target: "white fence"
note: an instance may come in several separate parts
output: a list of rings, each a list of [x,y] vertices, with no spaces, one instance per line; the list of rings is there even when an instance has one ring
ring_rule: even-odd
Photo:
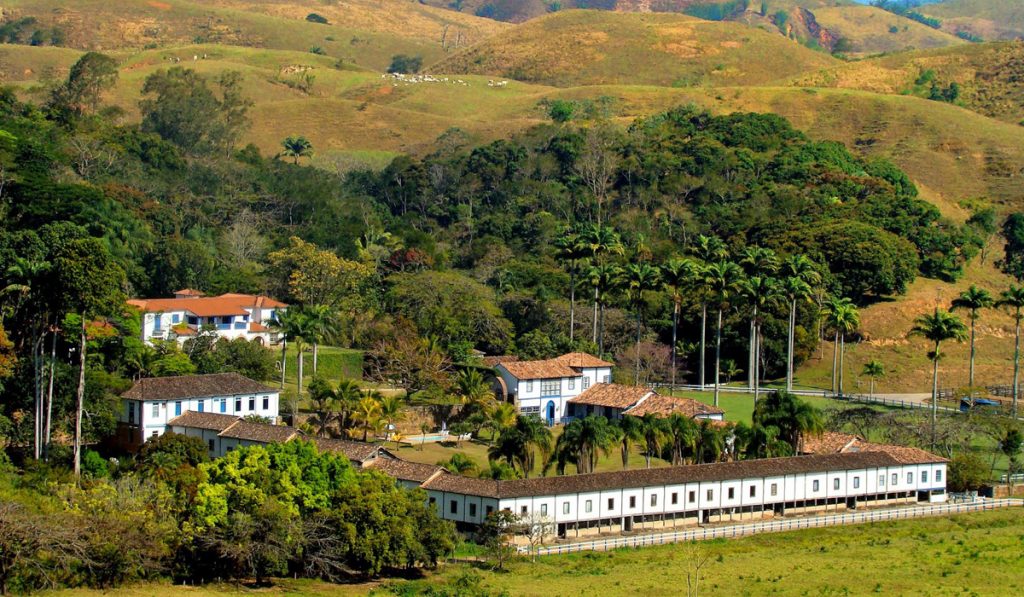
[[[720,538],[733,538],[765,533],[908,519],[942,515],[949,515],[990,510],[1007,507],[1024,506],[1024,500],[1004,499],[995,499],[968,503],[930,505],[781,520],[662,533],[603,539],[541,547],[535,550],[536,555],[554,555],[588,551],[605,551],[618,548],[641,547]],[[531,553],[530,546],[519,546],[518,551],[523,554]]]

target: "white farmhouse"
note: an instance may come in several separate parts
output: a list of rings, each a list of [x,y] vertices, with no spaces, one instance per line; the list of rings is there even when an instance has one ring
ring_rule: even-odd
[[[151,437],[156,437],[164,433],[170,421],[190,411],[198,413],[212,413],[237,417],[256,415],[275,421],[278,417],[280,391],[235,373],[196,375],[142,379],[122,395],[122,407],[118,417],[120,442],[127,446],[139,446]]]
[[[175,340],[181,343],[204,329],[211,329],[220,337],[231,339],[241,338],[269,345],[279,341],[279,333],[274,330],[272,324],[288,306],[265,296],[229,293],[210,298],[195,290],[185,289],[175,292],[175,298],[149,299],[132,299],[127,302],[142,311],[142,340],[150,344],[154,340]]]
[[[509,400],[516,404],[521,413],[538,415],[550,424],[555,424],[569,417],[568,402],[594,385],[601,383],[610,383],[613,364],[586,353],[569,353],[550,360],[501,362],[495,368],[507,391]]]

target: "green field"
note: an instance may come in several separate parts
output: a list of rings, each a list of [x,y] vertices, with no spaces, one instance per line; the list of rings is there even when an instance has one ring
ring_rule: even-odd
[[[695,548],[711,556],[701,578],[702,595],[965,595],[988,596],[1018,594],[1024,587],[1024,531],[1021,507],[959,516],[791,532],[709,542],[698,546],[679,545],[546,557],[535,562],[517,561],[503,573],[468,564],[450,564],[421,580],[338,586],[315,582],[282,580],[275,588],[251,590],[228,586],[198,588],[163,585],[144,585],[101,593],[113,597],[132,597],[157,594],[168,597],[230,595],[342,596],[368,594],[387,595],[415,595],[430,587],[463,579],[493,594],[553,596],[570,595],[685,595],[685,576]],[[99,591],[76,590],[47,593],[64,597],[101,595]]]
[[[342,379],[362,380],[363,352],[358,350],[321,346],[319,350],[317,374],[335,385]],[[293,343],[287,350],[285,385],[282,398],[289,398],[295,396],[298,370],[296,350]],[[313,363],[312,348],[308,346],[303,346],[303,393],[313,377]],[[280,352],[277,348],[275,357],[280,363]]]

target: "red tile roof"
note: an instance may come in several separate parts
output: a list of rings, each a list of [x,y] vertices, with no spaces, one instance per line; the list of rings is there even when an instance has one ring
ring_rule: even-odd
[[[881,453],[891,457],[901,464],[925,464],[939,462],[948,462],[947,459],[934,455],[924,450],[912,447],[866,442],[857,442],[845,451],[844,454],[865,453]]]
[[[609,368],[614,366],[614,364],[603,360],[591,354],[580,352],[571,352],[554,358],[553,360],[574,368],[580,369],[585,368]]]
[[[400,480],[418,483],[423,483],[432,477],[439,474],[447,474],[445,470],[439,466],[419,463],[398,459],[390,459],[378,458],[366,464],[366,468],[376,469],[387,475]]]
[[[202,297],[206,294],[199,290],[184,288],[186,289],[177,290],[173,292],[177,296]]]
[[[856,435],[837,432],[825,432],[818,436],[808,436],[803,438],[800,452],[806,454],[825,454],[846,452],[857,443],[864,439]]]
[[[649,414],[653,414],[659,417],[668,417],[675,412],[690,418],[703,417],[708,417],[716,415],[724,415],[724,411],[718,408],[693,399],[667,396],[653,394],[635,406],[624,412],[623,414],[639,417]]]
[[[622,409],[627,409],[641,401],[647,396],[652,394],[653,390],[640,386],[627,386],[610,383],[600,383],[592,386],[577,396],[571,399],[568,403]]]
[[[278,389],[271,388],[236,373],[219,373],[221,374],[193,375],[141,379],[127,391],[122,394],[122,398],[134,400],[171,400],[264,393],[279,393]]]
[[[571,378],[580,376],[575,370],[555,360],[504,362],[497,365],[506,370],[519,380],[548,379]]]
[[[262,296],[239,294],[225,294],[215,297],[183,298],[143,299],[132,299],[127,302],[145,312],[154,313],[158,312],[187,311],[197,316],[202,317],[245,315],[248,309],[252,309],[259,304],[265,308],[286,308],[286,304]]]
[[[284,443],[302,435],[298,429],[286,426],[271,425],[263,423],[256,423],[243,420],[239,420],[219,434],[220,437],[252,441],[262,443]]]
[[[310,438],[321,452],[334,452],[343,454],[351,461],[357,463],[361,463],[372,460],[383,454],[390,458],[390,453],[375,444],[331,438]]]

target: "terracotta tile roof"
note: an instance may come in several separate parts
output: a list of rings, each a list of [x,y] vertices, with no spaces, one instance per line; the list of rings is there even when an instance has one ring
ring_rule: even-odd
[[[623,409],[627,409],[653,393],[651,389],[640,386],[627,386],[611,383],[607,384],[601,383],[592,386],[577,396],[571,399],[568,403]]]
[[[193,289],[186,288],[184,289],[177,290],[172,293],[178,296],[202,297],[206,295],[201,291]]]
[[[390,457],[390,454],[377,445],[368,443],[331,438],[310,438],[321,452],[334,452],[343,454],[351,461],[357,463],[362,463],[378,457],[382,452]]]
[[[856,435],[836,432],[825,432],[819,436],[809,436],[803,438],[800,452],[806,454],[823,454],[840,453],[845,452],[863,439]]]
[[[441,467],[434,465],[419,463],[398,459],[390,459],[378,458],[366,464],[366,468],[376,469],[387,475],[400,480],[418,483],[423,483],[435,475],[440,474],[449,474]]]
[[[464,477],[455,480],[456,474],[437,477],[424,484],[422,488],[456,492],[499,499],[601,491],[607,490],[702,482],[771,477],[806,473],[853,470],[906,465],[888,452],[870,452],[804,456],[646,469],[637,469],[625,471],[502,481],[489,481]],[[917,463],[936,463],[946,461],[939,457],[925,453]]]
[[[216,297],[139,299],[132,299],[127,302],[145,312],[159,312],[186,311],[201,317],[244,315],[258,304],[265,308],[284,308],[288,305],[263,296],[239,294],[224,294]]]
[[[203,429],[221,432],[242,419],[236,416],[216,413],[191,411],[186,411],[185,413],[168,421],[168,426],[191,427],[189,428]]]
[[[653,394],[635,406],[627,410],[623,414],[641,417],[647,414],[653,414],[660,417],[668,417],[674,413],[679,413],[689,418],[706,417],[717,415],[724,415],[724,410],[693,399],[667,396]]]
[[[614,367],[614,364],[603,360],[591,354],[579,352],[571,352],[554,358],[553,360],[574,368],[607,368]]]
[[[251,322],[249,325],[249,332],[257,333],[268,332],[269,328],[261,323]]]
[[[497,366],[506,370],[519,380],[544,379],[553,379],[579,377],[579,374],[573,369],[555,360],[543,360],[541,361],[528,361],[506,362],[501,363]]]
[[[292,427],[256,423],[243,420],[239,420],[219,434],[220,437],[238,439],[264,443],[270,443],[274,442],[283,443],[302,435],[297,429]]]
[[[170,400],[263,393],[278,393],[279,390],[271,388],[236,373],[221,373],[219,374],[196,375],[141,379],[131,388],[123,394],[122,398],[136,400]]]
[[[924,450],[918,448],[903,446],[873,443],[864,441],[866,442],[857,442],[843,454],[870,453],[879,453],[884,454],[896,460],[901,464],[924,464],[938,462],[949,462],[947,459],[934,455]]]
[[[519,358],[513,355],[497,355],[493,356],[486,356],[482,357],[482,360],[485,365],[490,367],[494,367],[499,364],[503,363],[518,362]]]

